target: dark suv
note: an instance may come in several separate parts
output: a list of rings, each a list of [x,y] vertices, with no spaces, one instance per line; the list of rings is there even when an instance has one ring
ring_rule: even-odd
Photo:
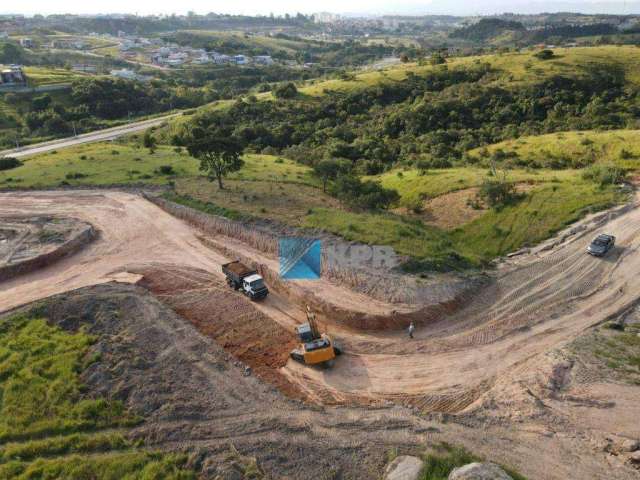
[[[591,243],[587,249],[588,253],[594,256],[602,257],[614,247],[615,243],[615,237],[611,235],[605,234],[601,234],[596,237]]]

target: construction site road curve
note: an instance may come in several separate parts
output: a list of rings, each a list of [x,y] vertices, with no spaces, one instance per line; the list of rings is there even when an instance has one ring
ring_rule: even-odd
[[[493,281],[481,291],[468,297],[456,312],[418,329],[412,340],[403,332],[355,332],[337,327],[332,332],[342,344],[346,352],[331,369],[308,368],[290,361],[281,372],[315,399],[402,399],[432,410],[460,411],[472,404],[493,386],[517,377],[525,369],[534,368],[536,357],[574,339],[586,329],[624,312],[640,299],[640,283],[637,279],[640,263],[640,209],[634,207],[603,222],[592,233],[608,232],[618,237],[616,248],[606,258],[594,258],[584,252],[592,235],[580,235],[535,258],[498,270]],[[0,312],[55,294],[98,283],[136,280],[134,272],[146,266],[167,264],[202,269],[222,277],[220,265],[229,260],[202,243],[199,232],[138,195],[115,191],[59,191],[47,192],[0,193],[0,217],[20,214],[69,216],[91,223],[99,233],[99,238],[80,252],[46,268],[0,284]],[[272,319],[290,330],[304,318],[302,309],[276,294],[254,305]],[[361,300],[361,296],[345,289],[336,301],[348,304]],[[228,250],[233,251],[233,242],[228,241]],[[312,288],[312,282],[307,282],[304,288]]]

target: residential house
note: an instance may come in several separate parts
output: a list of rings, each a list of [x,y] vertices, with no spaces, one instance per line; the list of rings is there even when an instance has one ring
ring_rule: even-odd
[[[270,65],[274,64],[274,61],[271,56],[267,55],[258,55],[260,56],[255,56],[253,59],[256,64],[263,65]]]
[[[11,65],[7,68],[3,68],[0,72],[0,85],[13,85],[15,86],[26,85],[27,81],[27,78],[21,66],[17,65]]]

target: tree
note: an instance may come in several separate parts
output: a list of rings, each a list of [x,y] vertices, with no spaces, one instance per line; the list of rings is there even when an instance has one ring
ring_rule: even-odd
[[[441,52],[436,52],[431,56],[430,61],[431,65],[437,65],[444,64],[447,62],[445,57],[444,56]]]
[[[554,57],[554,53],[553,50],[548,49],[544,49],[534,54],[535,57],[541,60],[548,60]]]
[[[0,63],[8,64],[17,63],[23,63],[25,56],[25,51],[20,47],[12,43],[0,43]]]
[[[147,131],[144,135],[143,138],[143,143],[144,147],[149,149],[150,154],[154,153],[156,148],[157,142],[155,138],[151,133]]]
[[[350,166],[348,162],[332,159],[323,159],[314,166],[314,173],[322,180],[323,186],[323,192],[326,192],[326,189],[328,181],[336,178],[341,173],[346,173],[349,169]]]
[[[42,111],[47,109],[50,107],[52,100],[51,96],[47,94],[37,97],[33,98],[32,103],[32,109],[35,111]]]
[[[282,85],[277,86],[274,91],[274,95],[278,98],[284,99],[288,99],[296,97],[298,91],[296,87],[291,81],[287,83]]]
[[[209,181],[217,180],[220,189],[224,189],[222,179],[226,174],[240,170],[244,164],[241,155],[244,150],[244,145],[239,139],[225,131],[213,128],[206,129],[201,127],[195,127],[190,131],[185,140],[185,144],[188,152],[193,157],[200,160],[200,171],[205,172]]]

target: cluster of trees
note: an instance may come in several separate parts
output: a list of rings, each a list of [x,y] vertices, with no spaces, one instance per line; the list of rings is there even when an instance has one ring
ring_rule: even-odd
[[[146,83],[103,77],[81,79],[74,82],[69,96],[42,94],[36,95],[7,93],[3,99],[19,112],[19,118],[12,117],[0,122],[0,127],[21,129],[26,128],[29,132],[22,132],[22,136],[59,136],[88,131],[102,126],[106,120],[121,119],[167,111],[171,109],[196,107],[208,101],[208,97],[202,93],[202,89],[171,85],[161,81],[153,81]],[[1,143],[13,142],[15,138],[5,139]]]
[[[507,31],[517,31],[522,32],[526,30],[522,23],[516,21],[504,20],[496,18],[484,18],[476,23],[454,30],[449,37],[478,42],[482,42],[497,36]]]
[[[580,79],[556,76],[537,83],[506,88],[489,81],[495,74],[488,65],[477,64],[466,68],[448,69],[444,66],[425,76],[410,75],[405,81],[378,85],[364,90],[344,93],[336,92],[316,98],[282,95],[274,102],[261,102],[251,99],[235,102],[228,110],[204,113],[198,120],[205,123],[219,122],[229,126],[235,135],[254,151],[278,152],[306,164],[313,165],[326,158],[344,159],[352,163],[354,173],[377,174],[400,163],[430,168],[447,167],[455,163],[479,161],[465,154],[470,149],[524,135],[534,135],[565,130],[603,128],[623,128],[634,123],[640,111],[638,91],[625,87],[624,74],[613,67],[595,69]]]
[[[0,42],[0,64],[18,64],[23,63],[26,57],[26,53],[23,48],[16,44],[9,42]]]

